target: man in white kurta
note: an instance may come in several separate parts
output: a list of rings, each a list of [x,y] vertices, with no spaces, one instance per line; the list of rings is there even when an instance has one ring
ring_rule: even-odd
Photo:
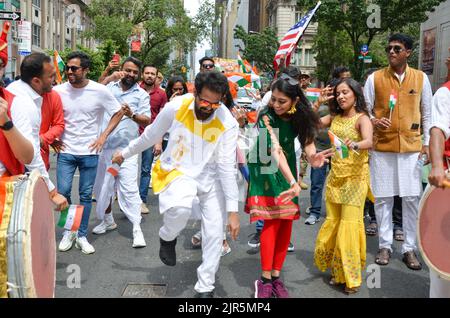
[[[121,72],[115,73],[106,79],[113,78],[117,75],[123,78],[110,82],[107,87],[116,99],[122,104],[127,105],[125,115],[114,131],[108,138],[100,155],[94,187],[94,193],[97,199],[97,216],[102,222],[92,230],[94,234],[103,234],[117,227],[112,215],[110,206],[114,193],[114,184],[117,190],[118,202],[121,209],[133,225],[133,240],[132,247],[136,248],[145,247],[146,243],[140,226],[141,220],[141,200],[139,193],[137,177],[138,171],[138,155],[126,159],[122,165],[116,177],[111,179],[111,186],[105,182],[108,168],[112,165],[111,161],[114,153],[128,146],[131,141],[139,136],[139,125],[146,126],[150,123],[149,95],[137,83],[140,74],[141,62],[133,57],[129,57],[122,63]],[[111,114],[104,114],[103,129],[106,129],[111,118]],[[103,190],[105,195],[101,195]]]
[[[418,270],[422,268],[414,252],[417,248],[416,227],[420,197],[422,192],[421,177],[422,166],[417,163],[421,154],[428,152],[432,92],[428,77],[423,72],[412,69],[407,64],[407,59],[411,53],[412,41],[407,35],[395,34],[389,40],[389,46],[385,49],[389,56],[389,67],[373,73],[368,79],[364,88],[365,99],[375,127],[374,145],[375,149],[372,153],[370,162],[372,190],[375,197],[375,211],[379,229],[379,250],[375,262],[380,265],[387,265],[392,251],[393,234],[392,211],[395,195],[402,197],[403,224],[405,235],[405,240],[402,247],[403,260],[410,269]],[[424,143],[421,145],[420,128],[424,131]],[[390,114],[389,100],[393,100],[394,108]]]
[[[430,149],[432,165],[432,170],[429,177],[430,184],[437,187],[442,187],[446,179],[444,167],[450,168],[450,81],[436,92],[433,98]],[[430,298],[450,298],[450,281],[441,277],[431,266],[430,268]],[[449,254],[448,249],[441,252]],[[450,229],[448,230],[450,234]]]
[[[150,147],[161,140],[167,131],[170,135],[167,147],[152,171],[152,183],[154,192],[159,195],[160,213],[164,215],[164,223],[159,232],[161,246],[159,255],[163,263],[175,267],[176,261],[175,249],[177,237],[186,225],[190,216],[194,199],[198,197],[201,211],[202,251],[202,263],[197,270],[198,278],[195,289],[199,298],[213,297],[215,278],[219,265],[223,235],[223,212],[228,211],[228,224],[232,238],[236,239],[239,231],[238,202],[238,190],[236,180],[236,152],[238,132],[238,125],[231,113],[221,102],[228,85],[227,80],[223,74],[216,72],[207,72],[198,74],[195,82],[196,96],[188,94],[177,98],[167,104],[151,126],[148,126],[139,139],[132,141],[128,147],[114,156],[113,161],[118,164]]]

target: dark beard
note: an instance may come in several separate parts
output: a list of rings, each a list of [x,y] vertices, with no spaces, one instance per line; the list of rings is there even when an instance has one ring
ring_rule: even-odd
[[[131,88],[136,82],[137,81],[133,78],[129,78],[125,77],[121,80],[122,85],[128,88]]]

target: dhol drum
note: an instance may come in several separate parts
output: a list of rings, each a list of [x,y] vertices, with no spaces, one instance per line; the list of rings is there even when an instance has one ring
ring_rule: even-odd
[[[53,208],[49,195],[47,186],[38,171],[34,171],[30,174],[1,181],[0,201],[3,205],[3,210],[0,227],[0,297],[21,298],[54,298],[56,267],[56,247]],[[7,295],[3,292],[7,291]]]
[[[429,185],[426,189],[419,205],[418,230],[418,237],[419,247],[424,260],[429,267],[439,274],[440,277],[450,281],[450,188],[441,189]]]

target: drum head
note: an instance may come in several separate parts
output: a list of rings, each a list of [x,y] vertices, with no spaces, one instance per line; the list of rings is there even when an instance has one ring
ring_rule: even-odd
[[[37,297],[42,298],[49,298],[54,297],[56,270],[56,249],[55,236],[54,219],[52,202],[50,201],[47,187],[42,178],[39,178],[35,185],[33,193],[33,211],[31,221],[31,244],[32,264],[33,278]]]
[[[450,189],[441,189],[429,187],[423,197],[421,203],[418,223],[419,245],[427,265],[439,273],[442,278],[450,279]]]

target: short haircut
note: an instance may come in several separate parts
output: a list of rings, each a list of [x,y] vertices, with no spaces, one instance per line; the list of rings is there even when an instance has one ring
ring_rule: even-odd
[[[204,87],[215,93],[219,94],[223,97],[226,93],[229,88],[228,85],[228,81],[225,75],[220,72],[215,71],[211,72],[201,72],[196,76],[195,83],[195,87],[197,94],[201,93]]]
[[[299,78],[302,79],[306,78],[310,78],[312,77],[308,74],[304,73],[302,73]]]
[[[412,38],[409,36],[405,34],[399,33],[398,33],[391,35],[388,41],[391,42],[398,42],[402,43],[405,47],[406,49],[411,50],[413,47],[414,42]]]
[[[134,57],[130,56],[131,57],[127,57],[122,64],[122,69],[124,65],[124,64],[128,62],[130,62],[134,64],[138,67],[139,70],[141,70],[142,64],[142,62],[138,59]]]
[[[20,68],[21,78],[26,83],[31,85],[31,82],[34,77],[41,77],[43,73],[44,63],[52,63],[51,58],[47,55],[43,53],[33,53],[30,55],[26,56],[21,64]]]
[[[345,66],[339,66],[335,68],[332,75],[333,78],[338,78],[341,76],[339,75],[346,72],[350,72],[349,68],[348,68]]]
[[[203,56],[203,58],[199,60],[199,64],[201,65],[206,61],[210,61],[214,64],[215,64],[215,60],[214,62],[213,58],[205,56],[204,58]]]
[[[151,64],[145,64],[142,68],[142,72],[144,72],[146,68],[151,67],[149,68],[154,68],[156,69],[156,73],[157,75],[159,71],[157,67]]]
[[[76,58],[80,59],[80,66],[85,69],[91,67],[91,58],[85,53],[81,51],[74,51],[69,54],[66,59],[67,61],[67,62],[73,59],[77,59]]]

